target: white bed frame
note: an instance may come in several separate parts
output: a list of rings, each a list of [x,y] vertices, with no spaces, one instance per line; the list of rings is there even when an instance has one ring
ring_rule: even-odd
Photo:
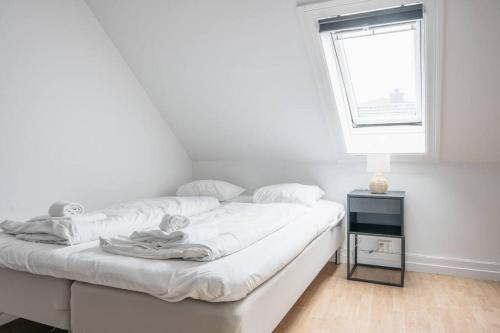
[[[345,236],[345,224],[342,220],[336,226],[325,231],[306,247],[296,258],[270,279],[240,301],[213,303],[190,299],[179,302],[167,302],[143,293],[43,276],[18,272],[0,268],[0,311],[63,329],[71,329],[72,333],[129,332],[173,332],[178,333],[204,332],[223,333],[270,332],[275,328],[323,267],[341,247]]]

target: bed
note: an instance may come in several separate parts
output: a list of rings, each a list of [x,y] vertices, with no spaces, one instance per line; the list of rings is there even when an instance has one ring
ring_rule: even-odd
[[[146,329],[181,332],[205,331],[210,332],[260,332],[271,331],[278,323],[324,265],[341,246],[344,236],[343,215],[329,216],[315,212],[300,219],[301,223],[288,226],[242,251],[207,264],[187,262],[181,260],[157,261],[117,256],[104,253],[92,242],[69,247],[61,247],[56,245],[29,243],[5,238],[7,235],[0,235],[3,256],[0,265],[4,267],[0,272],[0,281],[11,281],[19,275],[26,275],[26,282],[20,282],[10,294],[18,302],[0,301],[0,311],[23,317],[75,332],[106,332],[112,330],[133,332]],[[40,310],[45,305],[35,303],[31,310],[25,305],[33,294],[23,292],[23,283],[33,289],[44,289],[46,282],[54,287],[50,295],[59,295],[56,303],[65,305],[52,308],[45,306],[46,314]],[[193,291],[177,283],[174,292],[168,288],[172,279],[179,277],[183,281],[196,282],[198,289]],[[315,229],[314,221],[327,218],[335,220],[324,230]],[[192,266],[196,266],[197,272],[202,268],[202,273],[191,277]],[[264,257],[273,258],[272,270],[267,262]],[[216,280],[210,273],[217,273]],[[4,255],[10,251],[16,255]],[[232,280],[224,281],[230,275]],[[290,242],[279,241],[284,238]]]

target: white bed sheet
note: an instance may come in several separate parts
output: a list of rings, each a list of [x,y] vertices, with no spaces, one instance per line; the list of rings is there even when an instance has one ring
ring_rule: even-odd
[[[324,231],[341,221],[345,213],[342,205],[332,202],[322,200],[306,214],[302,215],[286,226],[249,247],[236,253],[211,262],[198,262],[178,260],[152,260],[115,255],[104,252],[99,248],[98,241],[69,246],[35,243],[18,240],[11,236],[0,232],[0,267],[39,274],[136,291],[143,292],[167,301],[179,301],[186,298],[198,299],[212,302],[233,301],[241,299],[289,263],[311,242]]]

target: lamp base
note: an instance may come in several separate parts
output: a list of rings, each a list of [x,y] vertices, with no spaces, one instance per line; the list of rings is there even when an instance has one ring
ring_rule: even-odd
[[[389,183],[387,179],[385,178],[383,174],[377,174],[370,180],[369,184],[369,188],[371,193],[378,194],[382,194],[386,193],[389,187]]]

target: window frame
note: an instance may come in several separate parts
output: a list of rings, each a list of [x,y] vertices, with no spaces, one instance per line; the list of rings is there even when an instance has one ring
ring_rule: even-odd
[[[426,161],[435,162],[439,161],[439,137],[441,106],[442,46],[443,20],[442,21],[443,6],[442,0],[422,0],[424,7],[425,26],[421,38],[423,57],[427,71],[423,73],[422,80],[426,83],[422,85],[425,96],[425,111],[422,115],[425,126],[399,126],[388,131],[386,126],[352,128],[352,126],[343,126],[346,121],[345,112],[339,112],[339,108],[345,107],[346,97],[334,95],[331,87],[336,84],[330,80],[329,71],[335,69],[327,66],[327,61],[323,49],[322,37],[319,32],[319,20],[330,17],[374,10],[415,3],[415,1],[405,0],[335,0],[319,3],[298,5],[298,16],[302,29],[304,41],[309,58],[314,71],[314,76],[322,98],[324,112],[330,126],[330,132],[334,147],[335,160],[348,162],[359,161],[365,153],[347,153],[347,140],[351,137],[361,137],[375,134],[385,135],[392,133],[413,135],[420,132],[425,131],[425,153],[392,153],[395,161]]]

